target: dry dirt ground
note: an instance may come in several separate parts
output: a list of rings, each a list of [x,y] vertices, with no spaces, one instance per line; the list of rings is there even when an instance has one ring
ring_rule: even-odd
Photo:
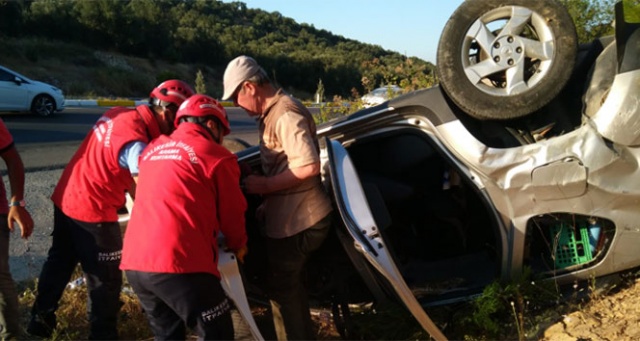
[[[545,330],[542,340],[548,341],[591,340],[640,340],[640,279],[632,280],[628,283],[621,283],[619,289],[605,295],[596,295],[590,302],[580,309],[564,315],[559,322],[552,325]]]

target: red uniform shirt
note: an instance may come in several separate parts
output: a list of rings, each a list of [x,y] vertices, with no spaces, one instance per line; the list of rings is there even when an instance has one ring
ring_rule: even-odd
[[[117,210],[125,204],[125,191],[129,189],[134,180],[128,169],[124,169],[118,164],[119,152],[128,143],[134,141],[141,141],[146,143],[160,135],[160,128],[149,106],[141,105],[134,110],[122,107],[117,107],[108,111],[98,120],[64,170],[51,198],[55,205],[71,218],[81,221],[93,223],[104,222],[114,222],[118,220]]]
[[[238,249],[245,245],[247,240],[244,215],[247,205],[239,185],[240,172],[236,156],[223,147],[213,142],[206,129],[196,123],[181,123],[172,136],[162,136],[147,146],[140,159],[140,167],[135,204],[125,233],[122,257],[120,268],[124,270],[169,273],[193,273],[198,272],[211,273],[220,277],[217,267],[218,248],[217,238],[220,231],[224,234],[227,246],[232,249]]]
[[[14,142],[12,136],[3,121],[0,118],[0,153],[4,152],[9,148],[14,145]],[[3,181],[0,181],[0,214],[7,214],[9,210],[8,207],[8,201],[6,195],[6,190]]]

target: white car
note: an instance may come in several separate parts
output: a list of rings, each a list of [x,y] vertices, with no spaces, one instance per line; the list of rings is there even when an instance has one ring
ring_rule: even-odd
[[[377,88],[366,94],[361,98],[364,107],[369,107],[377,105],[382,103],[388,100],[401,94],[403,89],[396,85],[389,85]]]
[[[52,85],[30,79],[14,71],[0,65],[0,111],[19,112],[30,112],[42,116],[49,116],[56,112],[62,111],[65,107],[65,100],[62,90]]]

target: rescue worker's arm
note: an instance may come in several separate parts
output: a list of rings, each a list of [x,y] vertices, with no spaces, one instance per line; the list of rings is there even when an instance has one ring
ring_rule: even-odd
[[[137,176],[133,176],[133,182],[132,182],[128,191],[128,192],[132,199],[135,199],[136,187],[137,189],[138,176],[136,175]]]
[[[0,155],[6,164],[11,193],[11,198],[10,203],[15,202],[21,202],[24,198],[24,180],[25,176],[24,171],[24,165],[18,152],[14,145],[10,145],[10,147],[3,151]],[[9,208],[8,219],[8,227],[11,232],[14,228],[14,223],[17,223],[21,230],[21,237],[26,239],[32,234],[34,223],[31,216],[25,207],[19,206],[12,206]]]
[[[140,141],[132,141],[125,145],[120,151],[118,160],[121,167],[129,170],[134,180],[129,190],[129,193],[132,198],[135,198],[135,193],[136,185],[138,180],[139,164],[139,158],[147,144],[147,143]]]
[[[244,185],[247,193],[258,194],[266,194],[276,192],[285,189],[293,187],[301,183],[307,179],[316,176],[320,173],[320,163],[316,162],[311,164],[286,170],[283,172],[271,177],[267,177],[258,175],[250,175],[245,178]]]
[[[247,204],[239,185],[240,171],[237,161],[234,156],[222,160],[216,169],[213,178],[217,193],[217,206],[218,220],[220,224],[220,230],[224,234],[227,247],[234,252],[238,260],[242,263],[248,250],[246,245],[247,239],[245,224],[245,212],[247,208]]]

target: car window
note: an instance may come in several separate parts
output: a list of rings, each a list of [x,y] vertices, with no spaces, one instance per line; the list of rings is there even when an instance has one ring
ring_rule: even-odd
[[[13,81],[15,78],[16,77],[12,74],[0,69],[0,81]]]

